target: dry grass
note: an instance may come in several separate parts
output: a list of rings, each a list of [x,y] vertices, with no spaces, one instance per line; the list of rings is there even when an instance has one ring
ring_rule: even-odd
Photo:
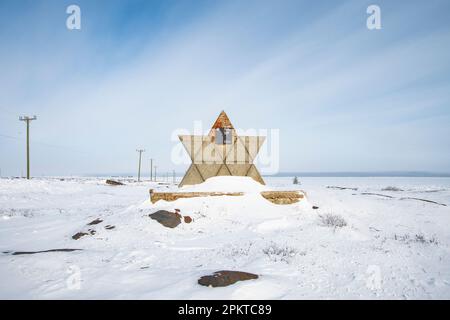
[[[319,215],[319,219],[320,219],[322,225],[327,227],[340,228],[347,226],[347,221],[346,223],[345,219],[338,215],[330,214],[332,213],[326,213],[328,214]]]

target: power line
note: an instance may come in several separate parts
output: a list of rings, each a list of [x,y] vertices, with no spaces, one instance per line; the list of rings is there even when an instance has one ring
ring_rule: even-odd
[[[58,145],[46,143],[39,140],[33,139],[30,138],[30,142],[32,142],[35,144],[50,148],[61,149],[80,154],[89,155],[91,154],[88,152],[74,148]],[[19,137],[13,136],[0,133],[0,138],[4,138],[9,139],[20,141],[22,139]]]
[[[37,119],[37,117],[35,116],[31,117],[27,116],[20,116],[18,121],[22,121],[26,122],[27,128],[26,144],[27,158],[27,179],[30,179],[30,161],[29,142],[29,126],[30,122]]]
[[[0,134],[0,137],[11,139],[17,140],[21,140],[17,137],[12,136],[1,134]]]

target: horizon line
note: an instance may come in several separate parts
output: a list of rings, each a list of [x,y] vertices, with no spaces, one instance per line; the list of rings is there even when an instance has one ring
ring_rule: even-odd
[[[261,175],[264,177],[341,177],[450,177],[450,172],[419,171],[400,171],[392,170],[390,171],[285,171],[274,174],[269,174]],[[81,174],[53,175],[47,175],[43,174],[39,175],[34,175],[34,177],[134,177],[138,175],[134,173],[85,173]],[[22,176],[10,175],[8,176],[1,176],[0,178],[22,178]],[[186,172],[175,172],[176,177],[184,176]],[[167,174],[158,175],[158,178],[166,178]],[[171,171],[168,176],[172,179],[173,173]],[[146,175],[141,177],[145,179]]]

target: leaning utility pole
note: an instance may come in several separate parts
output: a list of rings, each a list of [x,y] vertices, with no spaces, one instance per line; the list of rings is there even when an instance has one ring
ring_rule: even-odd
[[[26,143],[27,161],[27,179],[30,179],[30,163],[29,144],[29,127],[30,121],[36,120],[38,118],[35,116],[31,117],[27,116],[20,116],[19,119],[21,121],[25,121],[27,125],[27,132]]]
[[[150,162],[150,181],[153,181],[153,160],[151,157]]]
[[[141,165],[141,161],[142,153],[146,151],[143,149],[138,149],[135,151],[139,152],[139,160],[138,175],[138,182],[140,182],[140,177]]]

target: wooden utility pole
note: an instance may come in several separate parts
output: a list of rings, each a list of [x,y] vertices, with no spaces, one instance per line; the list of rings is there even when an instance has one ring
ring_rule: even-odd
[[[27,126],[26,146],[27,160],[27,179],[30,179],[30,162],[29,143],[29,127],[30,121],[36,120],[38,118],[35,116],[31,117],[27,116],[22,116],[18,118],[20,119],[18,120],[26,122]]]
[[[141,161],[142,153],[146,151],[143,149],[138,149],[135,151],[139,152],[139,160],[138,175],[138,182],[140,182],[140,177],[141,165]]]
[[[153,160],[151,157],[150,162],[150,181],[153,181]]]

